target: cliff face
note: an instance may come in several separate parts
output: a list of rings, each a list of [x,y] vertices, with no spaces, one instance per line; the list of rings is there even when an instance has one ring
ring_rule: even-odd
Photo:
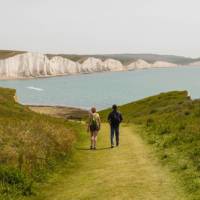
[[[0,77],[3,78],[19,78],[35,76],[35,77],[40,76],[51,75],[52,73],[51,69],[49,65],[49,61],[47,57],[42,54],[36,53],[25,53],[27,54],[22,54],[11,57],[6,59],[0,60]]]
[[[50,76],[65,75],[84,73],[88,73],[108,71],[122,71],[129,70],[142,69],[156,67],[174,67],[178,65],[176,64],[159,61],[151,64],[143,60],[138,60],[126,66],[119,61],[114,59],[107,59],[104,61],[100,59],[92,57],[87,58],[82,64],[60,56],[56,56],[50,59],[46,55],[38,53],[26,53],[22,54],[16,55],[12,57],[0,60],[0,79],[9,79],[26,78],[37,77]]]
[[[188,64],[191,66],[195,66],[199,67],[200,65],[200,61],[195,62]]]

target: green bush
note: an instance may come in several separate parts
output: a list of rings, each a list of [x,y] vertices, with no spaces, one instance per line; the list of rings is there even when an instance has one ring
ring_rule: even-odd
[[[0,162],[0,185],[1,183],[0,195],[5,193],[9,194],[16,193],[28,195],[32,194],[33,183],[44,180],[49,170],[53,170],[57,162],[68,157],[70,155],[72,146],[76,139],[77,132],[74,124],[63,119],[59,119],[33,112],[28,107],[19,104],[14,100],[15,90],[0,88]]]
[[[28,195],[32,194],[32,188],[33,180],[29,177],[27,176],[19,170],[15,168],[5,166],[1,166],[0,169],[0,180],[3,185],[4,185],[4,189],[0,192],[6,193],[9,193],[11,188],[17,189],[18,190],[22,192],[20,193],[24,195]]]

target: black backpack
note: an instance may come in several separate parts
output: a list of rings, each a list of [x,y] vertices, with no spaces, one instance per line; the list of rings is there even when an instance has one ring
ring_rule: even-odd
[[[111,124],[115,125],[119,125],[121,121],[121,115],[120,117],[121,114],[117,112],[113,112],[111,116]]]

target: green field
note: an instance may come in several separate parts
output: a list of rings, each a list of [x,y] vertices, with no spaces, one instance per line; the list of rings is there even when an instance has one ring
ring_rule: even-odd
[[[151,145],[152,145],[157,153],[157,156],[163,165],[167,166],[181,181],[187,194],[194,200],[200,199],[200,100],[191,100],[186,91],[174,92],[165,93],[151,97],[146,98],[142,100],[121,106],[120,111],[124,114],[124,119],[127,124],[135,124],[139,126],[143,129],[141,137]],[[100,113],[105,121],[109,109]]]
[[[109,128],[107,124],[103,124],[100,132],[96,151],[92,150],[89,150],[89,139],[76,144],[76,148],[74,158],[71,162],[70,165],[62,167],[56,174],[52,174],[50,181],[41,187],[41,193],[37,196],[32,198],[31,200],[69,200],[73,199],[78,200],[100,200],[104,199],[109,200],[186,200],[188,199],[177,179],[171,174],[167,168],[163,167],[155,157],[151,147],[143,141],[139,134],[140,130],[135,125],[129,126],[123,124],[121,128],[121,137],[120,146],[112,149],[110,147],[109,134]]]
[[[14,101],[15,90],[1,88],[0,91],[0,164],[0,194],[3,199],[16,199],[23,195],[25,196],[34,194],[34,186],[45,180],[48,174],[52,172],[58,163],[70,157],[73,145],[78,137],[78,129],[81,130],[81,124],[69,122],[63,119],[59,119],[33,112],[26,106],[22,106]]]
[[[7,89],[0,89],[0,167],[0,199],[47,200],[60,200],[73,199],[88,200],[92,199],[123,200],[131,199],[138,200],[200,200],[200,100],[191,100],[186,91],[164,93],[124,105],[119,108],[123,115],[124,121],[121,127],[121,139],[119,148],[110,149],[109,128],[107,124],[103,123],[98,140],[97,150],[89,151],[89,135],[85,130],[84,122],[70,121],[60,118],[56,118],[33,112],[26,106],[22,106],[14,101],[15,90]],[[106,121],[109,110],[100,111],[101,121]],[[62,117],[66,114],[62,111]]]

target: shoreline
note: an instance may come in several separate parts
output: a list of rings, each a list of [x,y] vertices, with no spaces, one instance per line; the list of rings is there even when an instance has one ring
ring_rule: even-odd
[[[121,72],[138,71],[143,70],[160,69],[171,69],[185,67],[191,67],[193,66],[181,65],[177,65],[179,66],[171,67],[149,67],[139,68],[123,70],[104,71],[85,72],[70,74],[64,73],[66,74],[49,75],[35,76],[34,78],[33,76],[27,77],[22,77],[14,78],[16,77],[2,78],[0,76],[0,81],[7,81],[20,80],[24,81],[22,80],[33,80],[42,79],[51,78],[69,76],[86,75],[98,74],[103,73],[117,72]],[[197,67],[199,66],[194,66]]]
[[[70,106],[51,105],[37,105],[25,104],[21,104],[18,99],[18,97],[15,92],[15,94],[13,97],[14,101],[17,103],[27,107],[32,111],[35,112],[42,114],[50,115],[50,116],[54,117],[67,119],[80,120],[84,119],[89,116],[88,115],[89,110],[81,108]]]
[[[26,106],[31,110],[38,113],[43,114],[49,115],[53,117],[62,118],[66,119],[67,120],[71,119],[72,120],[80,120],[84,119],[88,117],[88,110],[79,108],[64,106],[60,106],[42,105],[24,105]]]

